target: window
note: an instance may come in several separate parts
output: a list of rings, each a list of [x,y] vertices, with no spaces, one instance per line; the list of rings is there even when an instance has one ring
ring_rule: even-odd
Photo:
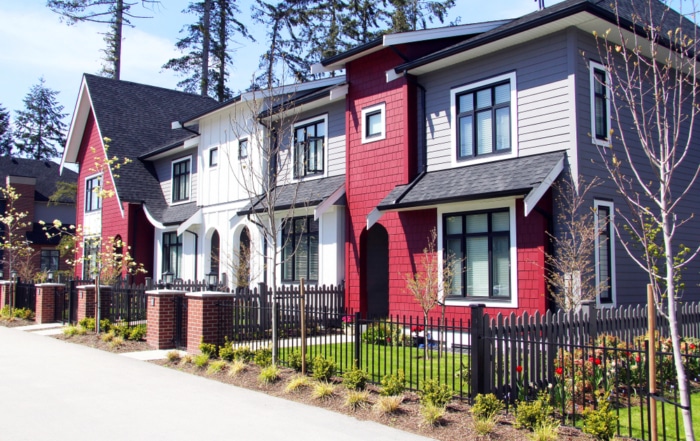
[[[97,176],[91,177],[86,179],[85,194],[85,211],[88,212],[96,211],[100,210],[102,205],[101,198],[99,193],[101,184],[101,176]]]
[[[511,246],[510,213],[509,209],[495,210],[455,214],[451,213],[443,215],[443,244],[445,261],[451,264],[454,276],[449,296],[493,300],[511,300]]]
[[[457,112],[457,154],[458,160],[467,159],[479,156],[511,151],[511,84],[507,81],[498,84],[486,86],[458,94],[456,98]]]
[[[313,282],[318,281],[318,244],[319,236],[318,221],[313,220],[313,216],[307,217],[299,217],[288,220],[283,227],[282,236],[283,251],[282,254],[282,280],[288,282],[298,281],[303,277],[306,281]]]
[[[591,61],[590,66],[591,109],[591,131],[594,144],[602,145],[609,145],[610,121],[610,97],[609,76],[605,67],[598,63]]]
[[[294,178],[300,178],[312,175],[323,174],[324,170],[324,146],[326,134],[326,119],[321,119],[306,124],[294,126],[294,144],[295,150],[294,155]]]
[[[174,274],[174,278],[181,278],[182,244],[182,236],[177,234],[176,232],[163,233],[162,242],[162,256],[163,260],[162,267],[162,273],[171,272]]]
[[[362,143],[370,142],[385,139],[386,135],[385,124],[385,103],[381,103],[381,104],[366,108],[362,110],[362,122],[363,126],[362,131]]]
[[[87,280],[94,279],[97,266],[96,268],[96,263],[99,256],[101,243],[99,237],[87,237],[84,239],[83,252],[83,278]]]
[[[191,162],[190,157],[186,159],[173,162],[172,169],[172,202],[179,202],[188,201],[190,197],[190,181],[191,173],[190,166]]]
[[[244,159],[248,157],[249,143],[247,138],[246,138],[239,140],[238,144],[239,148],[239,159]]]
[[[610,305],[614,304],[614,292],[615,288],[614,273],[614,262],[615,258],[614,249],[613,220],[613,202],[599,201],[594,201],[595,211],[596,240],[595,253],[596,285],[605,287],[600,294],[598,301],[601,305]]]
[[[218,147],[214,147],[209,150],[209,165],[210,167],[214,167],[218,166],[219,158],[218,159],[219,154]]]
[[[220,265],[220,238],[218,232],[214,231],[211,238],[210,263],[210,272],[219,275]]]
[[[41,250],[41,271],[57,271],[59,268],[59,250]]]

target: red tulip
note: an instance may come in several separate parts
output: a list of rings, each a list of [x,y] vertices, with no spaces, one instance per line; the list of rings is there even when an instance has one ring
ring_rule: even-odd
[[[516,366],[516,372],[518,373],[522,373],[523,369],[524,368],[520,365]]]
[[[561,367],[559,367],[555,369],[556,376],[557,375],[562,375],[563,373],[563,368]]]

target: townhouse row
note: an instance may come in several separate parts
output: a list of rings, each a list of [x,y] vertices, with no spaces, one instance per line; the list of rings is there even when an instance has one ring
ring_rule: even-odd
[[[545,311],[551,307],[546,286],[546,255],[554,252],[550,236],[562,230],[555,183],[568,177],[600,178],[602,183],[588,195],[588,210],[593,208],[598,238],[593,260],[597,283],[607,286],[597,300],[600,306],[642,302],[646,278],[624,251],[613,231],[616,210],[625,209],[600,160],[615,145],[614,133],[629,132],[627,121],[612,121],[610,103],[611,85],[593,33],[617,24],[611,6],[585,0],[568,0],[554,6],[514,19],[387,35],[323,61],[312,69],[324,79],[241,94],[223,105],[204,97],[150,86],[84,75],[62,163],[79,163],[77,220],[88,236],[119,237],[153,276],[200,280],[211,274],[231,287],[260,283],[297,284],[302,279],[311,284],[345,284],[347,305],[372,316],[421,311],[406,287],[405,275],[420,271],[420,258],[433,228],[437,233],[436,249],[440,266],[445,256],[453,256],[455,278],[445,297],[449,317],[468,318],[469,304],[483,303],[494,313]],[[94,168],[105,156],[134,159],[115,174],[108,168]],[[686,287],[700,284],[698,267],[685,271]],[[692,194],[678,214],[690,215],[698,201]],[[682,232],[678,242],[693,243],[692,233]],[[114,197],[100,198],[95,188],[113,191]]]

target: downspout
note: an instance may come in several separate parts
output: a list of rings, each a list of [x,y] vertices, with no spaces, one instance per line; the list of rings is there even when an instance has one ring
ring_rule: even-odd
[[[195,250],[194,257],[195,257],[194,264],[194,278],[195,282],[197,280],[198,264],[198,234],[192,231],[188,230],[185,231],[188,232],[195,236],[195,247],[194,245]]]

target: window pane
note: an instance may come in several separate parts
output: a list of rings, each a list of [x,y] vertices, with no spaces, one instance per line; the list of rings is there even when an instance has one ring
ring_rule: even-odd
[[[495,87],[495,104],[499,104],[506,103],[510,101],[510,84],[508,83]]]
[[[283,279],[288,280],[292,280],[294,276],[293,268],[294,264],[292,256],[293,255],[294,247],[293,239],[291,237],[285,240],[283,251]]]
[[[451,216],[446,218],[446,234],[462,234],[462,216]]]
[[[218,148],[212,148],[210,151],[210,166],[214,166],[218,165]]]
[[[479,233],[488,232],[488,216],[487,212],[482,214],[472,215],[467,216],[467,233]]]
[[[467,254],[467,296],[489,297],[488,252],[488,237],[469,237],[466,242]]]
[[[501,231],[509,231],[510,223],[510,219],[509,212],[496,212],[492,214],[492,231],[498,232]]]
[[[315,135],[313,136],[320,137],[325,137],[325,124],[324,122],[320,122],[316,124],[316,128]]]
[[[610,258],[611,254],[609,216],[609,207],[598,206],[598,223],[597,227],[598,237],[598,265],[599,283],[608,287],[605,291],[601,292],[600,297],[601,301],[608,302],[612,301],[611,270],[611,263]]]
[[[318,233],[311,233],[309,237],[309,272],[307,280],[313,281],[318,280],[319,265],[318,258]]]
[[[477,155],[491,153],[493,150],[492,115],[492,110],[477,112]]]
[[[496,109],[496,151],[508,150],[511,148],[510,143],[510,108],[508,107]]]
[[[604,72],[596,69],[594,72],[594,86],[595,94],[600,95],[605,95],[606,91],[606,82],[605,77],[606,77]]]
[[[605,100],[601,97],[596,96],[595,101],[595,120],[596,136],[599,138],[604,138],[607,136],[606,111],[606,104]]]
[[[483,108],[492,106],[492,97],[491,95],[492,89],[487,89],[481,90],[477,92],[477,109],[481,109]]]
[[[492,244],[493,264],[493,297],[508,297],[510,293],[510,264],[509,241],[508,236],[494,236]]]
[[[473,155],[473,118],[470,114],[470,116],[460,117],[460,138],[459,140],[460,146],[459,157],[468,157]]]
[[[451,283],[449,295],[463,296],[463,278],[462,269],[463,255],[461,249],[461,238],[457,239],[448,239],[446,242],[446,252],[445,256],[449,264],[450,262],[450,269],[452,276],[452,283]]]
[[[458,106],[459,106],[458,112],[460,113],[465,112],[472,111],[474,106],[473,105],[473,94],[469,93],[470,94],[461,95],[459,98],[459,102]]]
[[[367,115],[367,131],[366,136],[376,136],[381,134],[382,130],[382,124],[381,112],[376,112],[371,114]]]

